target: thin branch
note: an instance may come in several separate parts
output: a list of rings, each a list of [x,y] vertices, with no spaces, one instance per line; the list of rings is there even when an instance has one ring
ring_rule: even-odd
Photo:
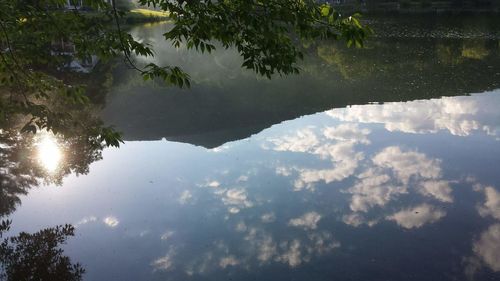
[[[14,54],[12,50],[12,46],[6,29],[4,24],[3,21],[0,21],[0,28],[1,28],[5,38],[7,44],[7,48],[10,55],[13,61],[19,70],[25,75],[29,78],[30,78],[30,75],[21,67]]]
[[[130,57],[130,53],[128,49],[129,48],[126,48],[122,34],[118,13],[116,8],[116,4],[115,0],[112,0],[112,5],[113,15],[117,29],[121,46],[126,60],[130,65],[132,68],[138,71],[142,74],[146,72],[145,71],[141,69],[138,68],[132,61]]]

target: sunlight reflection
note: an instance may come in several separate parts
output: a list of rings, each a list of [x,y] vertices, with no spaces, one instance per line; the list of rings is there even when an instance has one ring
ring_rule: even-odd
[[[47,133],[42,135],[37,145],[37,157],[39,162],[42,166],[45,169],[49,172],[54,172],[58,168],[62,158],[62,153],[58,145],[57,141],[53,135]]]

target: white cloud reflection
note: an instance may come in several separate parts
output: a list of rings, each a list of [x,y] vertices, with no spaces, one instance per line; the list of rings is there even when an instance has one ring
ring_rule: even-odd
[[[306,230],[309,230],[316,229],[318,223],[321,218],[321,215],[316,212],[312,211],[314,212],[309,212],[297,218],[291,219],[288,224],[295,227],[300,227]]]
[[[333,164],[333,168],[321,169],[305,169],[307,168],[296,169],[299,175],[297,180],[294,183],[294,190],[310,189],[314,188],[313,184],[322,181],[327,184],[336,181],[340,181],[347,178],[352,175],[358,166],[358,162],[363,159],[363,153],[355,153],[353,149],[353,143],[349,143],[347,144],[341,144],[319,147],[316,151],[318,154],[325,158],[329,157]]]
[[[496,219],[500,220],[500,192],[499,192],[495,189],[494,188],[489,186],[484,188],[485,200],[484,204],[478,207],[479,214],[484,217],[487,216],[491,216]]]
[[[174,267],[174,257],[176,253],[174,249],[170,248],[166,255],[155,260],[151,263],[152,268],[153,266],[154,271],[169,271],[173,269]]]
[[[209,187],[216,188],[220,186],[220,182],[216,181],[211,181],[207,183],[206,184],[205,186]]]
[[[419,228],[426,224],[435,222],[442,218],[446,215],[446,212],[438,209],[437,208],[427,204],[421,204],[421,205],[414,207],[402,210],[391,215],[386,217],[385,219],[395,221],[399,225],[404,228],[410,229],[415,228]]]
[[[405,184],[409,182],[410,177],[415,176],[427,179],[435,179],[441,176],[440,160],[428,158],[425,154],[414,151],[402,151],[400,147],[392,146],[384,149],[373,158],[372,160],[374,164],[380,167],[392,169],[396,174],[399,180]]]
[[[484,232],[480,236],[478,240],[474,242],[473,248],[473,252],[492,270],[497,272],[500,271],[500,224],[497,223],[491,226]]]
[[[306,126],[286,136],[266,139],[264,148],[276,151],[291,153],[314,159],[290,164],[279,158],[273,168],[277,174],[291,179],[294,190],[314,189],[316,184],[322,182],[326,183],[339,182],[338,188],[348,200],[348,213],[341,213],[337,216],[346,224],[355,227],[366,225],[372,227],[384,219],[407,229],[417,229],[442,220],[447,214],[442,205],[454,202],[452,182],[444,178],[441,160],[412,147],[398,146],[381,147],[376,144],[373,149],[364,149],[377,139],[370,137],[371,131],[361,124],[347,123],[341,125],[318,127]],[[231,185],[223,178],[224,188],[220,188],[219,180],[207,181],[204,186],[213,187],[212,191],[222,203],[222,210],[234,214],[226,221],[234,223],[230,229],[241,237],[241,241],[218,248],[214,246],[185,268],[191,274],[206,272],[212,268],[223,269],[234,267],[249,267],[254,263],[261,265],[272,263],[281,263],[290,267],[297,267],[317,256],[324,255],[341,246],[330,233],[322,231],[323,222],[319,224],[322,217],[318,212],[308,212],[288,220],[276,219],[276,214],[265,207],[266,213],[257,210],[241,211],[267,201],[260,198],[265,196],[248,187],[248,176],[231,170],[230,175],[236,178]],[[442,103],[442,111],[431,109],[422,113],[427,119],[411,111],[411,105],[405,105],[396,113],[391,109],[392,114],[379,116],[377,110],[372,110],[372,105],[360,107],[360,119],[367,123],[383,122],[388,130],[415,133],[435,132],[447,129],[453,134],[466,135],[475,130],[482,130],[488,133],[495,132],[494,128],[482,128],[477,121],[467,121],[466,117],[474,117],[479,113],[470,103],[466,102],[461,104]],[[493,268],[498,257],[490,249],[497,249],[495,245],[489,247],[485,245],[498,243],[498,228],[493,228],[476,240],[474,252]],[[483,188],[487,200],[478,209],[482,216],[500,217],[500,194],[492,188]],[[359,121],[355,115],[347,115],[353,108],[334,110],[327,114],[350,121]],[[295,227],[306,231],[291,231],[285,235],[268,231],[279,224]],[[166,256],[160,263],[171,266],[171,260]],[[411,205],[400,204],[405,201],[411,194]],[[431,117],[435,111],[445,116]],[[461,117],[461,121],[453,122],[452,117]],[[411,123],[415,120],[424,119],[425,122]],[[373,105],[373,109],[384,106]]]
[[[271,144],[270,148],[277,151],[282,151],[304,153],[317,156],[321,159],[331,161],[331,167],[316,169],[296,167],[287,167],[281,166],[276,168],[276,173],[285,176],[289,176],[295,173],[299,174],[297,178],[294,182],[294,190],[297,191],[305,189],[314,190],[314,184],[321,181],[328,183],[345,179],[352,175],[358,166],[359,161],[363,160],[364,154],[360,152],[355,152],[355,147],[358,143],[366,145],[370,143],[367,137],[370,133],[369,129],[361,128],[356,124],[342,124],[335,127],[325,127],[321,129],[315,130],[311,127],[297,130],[294,134],[277,138],[272,138],[267,141]]]
[[[324,136],[328,139],[331,139],[341,141],[351,141],[358,142],[364,144],[371,144],[367,137],[371,132],[370,130],[366,128],[360,129],[358,124],[346,123],[345,124],[341,124],[336,127],[326,127],[323,131]]]
[[[500,95],[496,93],[475,94],[473,99],[465,96],[455,97],[445,97],[438,99],[412,101],[410,102],[395,102],[382,104],[356,105],[341,109],[336,109],[326,112],[330,116],[343,121],[365,123],[379,123],[384,124],[385,128],[390,131],[400,131],[400,132],[421,134],[428,133],[435,133],[441,130],[445,130],[454,135],[463,136],[471,135],[475,131],[482,131],[489,135],[498,137],[500,130],[498,122],[494,122],[500,119],[500,112],[497,107],[500,102]]]
[[[258,243],[258,253],[257,258],[260,262],[265,263],[269,262],[276,254],[277,256],[277,246],[272,237],[270,236],[264,236],[264,238],[259,242]]]
[[[452,190],[449,185],[449,182],[442,179],[441,164],[441,160],[431,158],[420,152],[409,150],[403,150],[399,147],[395,146],[391,146],[383,149],[378,153],[372,157],[371,162],[366,163],[367,169],[357,175],[357,180],[353,186],[343,191],[352,194],[350,205],[351,210],[355,212],[367,212],[374,207],[383,207],[388,203],[402,195],[409,193],[412,187],[424,196],[432,197],[442,202],[453,203]]]
[[[224,269],[225,268],[229,266],[236,266],[236,265],[240,264],[240,262],[235,256],[231,255],[230,256],[224,257],[220,259],[219,266]]]
[[[164,241],[169,239],[174,235],[174,231],[173,231],[168,230],[164,232],[160,237],[161,240],[165,240]]]
[[[245,189],[241,188],[234,188],[226,191],[223,195],[222,200],[224,204],[230,206],[229,209],[231,213],[238,213],[239,209],[252,207],[253,203],[248,199],[248,195]]]
[[[428,180],[430,181],[425,181],[420,184],[419,192],[426,196],[432,197],[442,202],[449,203],[453,203],[452,190],[448,181],[440,180]]]
[[[342,221],[346,224],[355,227],[361,226],[361,225],[365,224],[371,227],[372,226],[376,225],[379,221],[377,219],[367,220],[361,213],[353,212],[355,213],[346,214],[342,216]]]
[[[290,242],[287,241],[282,243],[281,242],[280,248],[284,250],[284,252],[275,259],[278,261],[287,264],[291,267],[295,267],[301,264],[303,260],[301,254],[302,256],[301,249],[301,244],[299,240],[294,240]]]
[[[93,222],[97,221],[97,217],[93,216],[86,216],[76,223],[75,222],[75,227],[79,227],[79,226],[87,224]]]
[[[398,146],[391,146],[383,148],[367,158],[365,147],[371,144],[370,136],[371,130],[355,123],[345,123],[339,125],[321,127],[307,126],[283,137],[269,138],[264,148],[279,151],[299,153],[316,157],[320,160],[326,160],[325,164],[320,161],[314,162],[324,164],[319,167],[301,167],[296,164],[286,165],[280,162],[276,168],[276,174],[291,178],[294,191],[307,190],[315,191],[316,183],[321,182],[328,184],[335,182],[341,182],[348,179],[355,179],[345,188],[341,189],[342,193],[350,194],[349,201],[350,214],[344,214],[341,218],[344,223],[356,227],[362,225],[373,226],[383,219],[390,219],[407,228],[420,227],[427,223],[436,221],[447,214],[426,204],[415,207],[419,215],[409,213],[404,210],[393,215],[381,214],[374,218],[367,218],[368,212],[374,208],[382,208],[408,194],[417,194],[444,203],[452,203],[454,199],[450,181],[444,179],[441,166],[442,160],[431,157],[415,149],[410,149]],[[292,226],[300,226],[304,228],[312,228],[315,224],[311,223],[309,227],[304,218],[296,218],[288,223]],[[349,109],[335,109],[326,113],[342,120],[343,115],[335,112]],[[458,112],[469,112],[466,106],[452,109]],[[349,121],[360,122],[353,117]],[[401,114],[405,114],[405,110],[401,109]],[[452,110],[448,103],[448,110]]]
[[[112,216],[108,216],[103,219],[104,224],[111,228],[114,228],[118,226],[120,222],[119,221],[116,217]]]
[[[384,206],[393,199],[402,194],[408,193],[407,187],[400,185],[391,185],[390,183],[391,177],[383,172],[379,169],[370,169],[358,175],[358,181],[351,187],[346,190],[346,192],[352,194],[350,205],[350,209],[355,212],[366,212],[370,209],[376,206]]]
[[[181,195],[178,200],[180,204],[184,204],[183,205],[187,203],[191,200],[193,196],[192,193],[188,190],[186,190],[182,192]]]
[[[264,223],[271,223],[275,221],[276,219],[276,214],[275,216],[274,212],[269,212],[271,213],[266,213],[261,216],[261,221]]]
[[[273,149],[277,151],[300,152],[308,152],[320,143],[315,133],[309,128],[305,128],[297,131],[295,135],[289,136],[284,136],[280,138],[276,138],[268,140],[274,145]]]

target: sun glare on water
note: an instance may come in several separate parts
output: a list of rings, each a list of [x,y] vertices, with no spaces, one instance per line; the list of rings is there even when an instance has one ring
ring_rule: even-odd
[[[48,134],[44,134],[40,139],[37,145],[37,157],[39,162],[43,167],[43,168],[49,172],[54,172],[58,168],[62,158],[62,154],[60,149],[56,140],[52,135]]]

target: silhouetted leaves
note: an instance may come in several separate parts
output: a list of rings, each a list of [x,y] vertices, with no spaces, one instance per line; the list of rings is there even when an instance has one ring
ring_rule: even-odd
[[[80,264],[73,264],[69,257],[65,256],[63,250],[59,247],[66,242],[69,236],[74,236],[75,227],[69,225],[65,225],[45,229],[32,234],[23,232],[13,237],[5,238],[0,245],[0,259],[1,265],[0,276],[0,280],[11,281],[29,281],[33,280],[46,281],[74,281],[81,280],[85,271]],[[0,235],[9,228],[10,222],[3,221],[0,225]]]

